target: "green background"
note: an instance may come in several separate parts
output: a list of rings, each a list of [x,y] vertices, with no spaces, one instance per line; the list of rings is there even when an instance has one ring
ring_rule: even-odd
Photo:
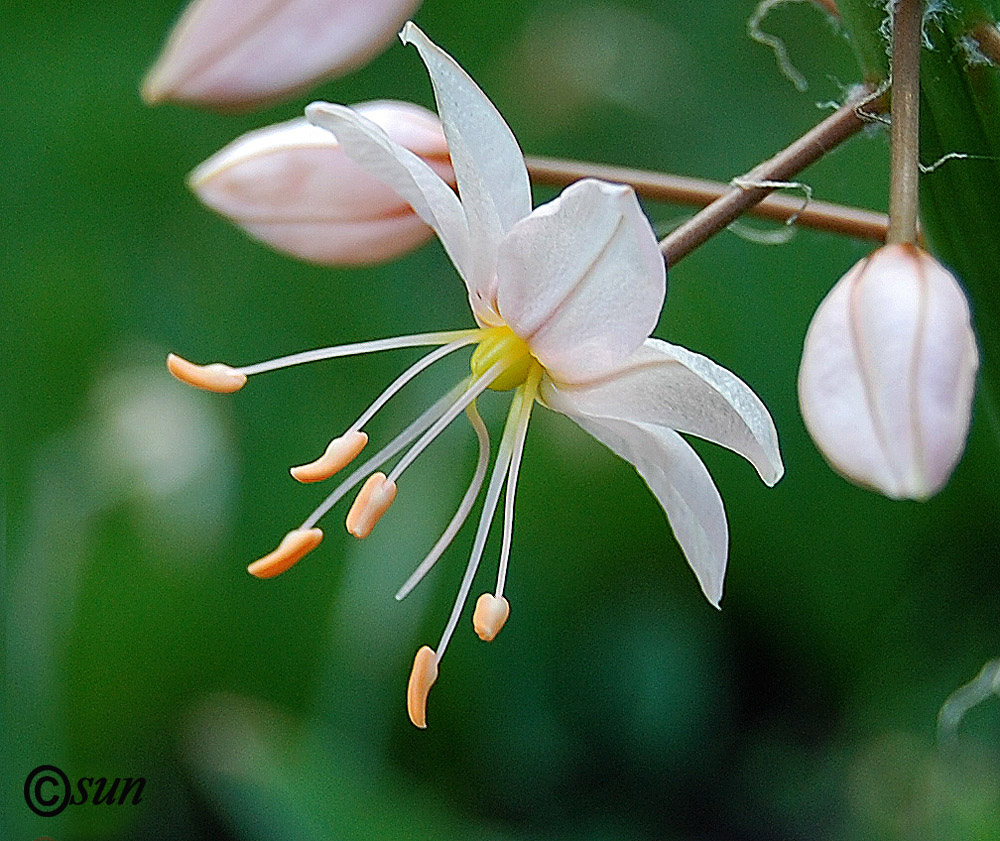
[[[270,252],[201,206],[183,185],[184,174],[243,131],[295,115],[314,97],[347,103],[389,97],[431,104],[429,82],[414,50],[395,45],[364,69],[261,113],[225,116],[174,106],[144,107],[136,89],[179,8],[170,0],[95,4],[39,2],[6,9],[3,280],[6,527],[5,838],[104,839],[718,839],[995,838],[1000,836],[1000,717],[996,700],[973,709],[952,744],[937,744],[935,718],[944,699],[997,653],[997,447],[984,411],[976,411],[967,453],[947,488],[928,504],[894,503],[839,480],[811,445],[796,407],[795,379],[804,331],[823,294],[870,245],[807,231],[776,247],[724,232],[677,267],[656,335],[705,354],[738,373],[767,402],[779,430],[787,476],[771,490],[732,452],[697,443],[725,499],[733,544],[722,612],[704,602],[656,502],[632,470],[563,418],[538,409],[527,438],[508,587],[512,618],[495,643],[480,643],[463,618],[430,698],[427,732],[407,723],[403,693],[415,648],[438,640],[467,556],[468,528],[424,584],[401,605],[391,597],[452,516],[475,460],[473,436],[458,424],[409,471],[392,511],[366,542],[355,542],[328,516],[324,545],[288,574],[262,583],[243,571],[320,501],[325,489],[292,483],[286,467],[313,458],[414,357],[409,351],[318,364],[261,377],[232,398],[197,392],[172,381],[162,365],[166,352],[241,364],[326,344],[472,325],[461,284],[437,242],[384,267],[319,269]],[[801,94],[779,74],[772,54],[744,34],[752,3],[427,0],[415,20],[469,70],[505,115],[526,152],[632,165],[728,180],[775,152],[818,120],[858,74],[849,43],[808,3],[780,9],[768,21],[812,86]],[[805,173],[818,198],[885,209],[888,149],[878,130],[841,148]],[[140,806],[73,806],[54,819],[36,818],[22,800],[26,774],[49,763],[76,777],[146,777]],[[370,427],[387,436],[464,373],[459,359],[423,377]],[[663,233],[689,211],[647,204],[652,223]],[[499,541],[494,533],[474,594],[490,588]],[[501,397],[481,401],[495,431],[505,408]]]

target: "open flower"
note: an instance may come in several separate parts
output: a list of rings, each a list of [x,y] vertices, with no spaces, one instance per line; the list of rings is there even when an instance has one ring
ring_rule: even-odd
[[[724,445],[746,457],[769,486],[783,473],[775,429],[766,408],[745,383],[708,359],[648,336],[659,318],[667,277],[656,239],[630,187],[590,180],[575,183],[554,200],[532,211],[528,177],[518,145],[499,113],[465,72],[411,23],[404,28],[401,39],[416,46],[430,73],[457,180],[458,196],[421,158],[392,141],[378,126],[347,107],[316,102],[306,110],[310,120],[334,133],[345,152],[404,197],[438,235],[466,285],[477,328],[333,347],[238,369],[222,365],[196,366],[172,356],[168,364],[180,379],[211,390],[235,391],[253,374],[311,360],[404,346],[440,345],[405,371],[317,461],[292,469],[300,481],[323,480],[354,459],[368,442],[362,427],[411,378],[447,353],[472,344],[471,373],[347,478],[276,550],[250,566],[251,573],[265,578],[285,570],[321,541],[318,518],[356,485],[365,482],[346,519],[351,534],[366,537],[393,501],[401,475],[425,447],[464,410],[480,442],[479,460],[468,489],[445,532],[396,597],[404,597],[432,567],[470,513],[484,481],[490,457],[489,435],[476,409],[476,398],[487,389],[514,392],[465,574],[439,644],[418,650],[408,688],[408,712],[415,725],[425,727],[427,695],[472,587],[499,500],[506,487],[497,587],[478,598],[472,622],[482,640],[494,638],[510,614],[503,593],[511,547],[516,485],[531,411],[535,402],[566,415],[636,467],[662,505],[680,545],[710,603],[719,605],[727,557],[728,533],[722,501],[703,463],[677,432],[690,433]],[[415,441],[387,474],[373,471]]]

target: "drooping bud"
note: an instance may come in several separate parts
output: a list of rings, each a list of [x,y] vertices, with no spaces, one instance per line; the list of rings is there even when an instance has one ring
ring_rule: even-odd
[[[424,645],[418,651],[415,657],[408,684],[407,693],[407,709],[410,720],[417,728],[426,729],[426,707],[428,694],[438,676],[438,663],[435,651],[428,646]]]
[[[173,100],[231,109],[260,105],[302,88],[318,80],[343,73],[363,64],[388,45],[399,28],[419,4],[420,0],[197,0],[189,5],[171,32],[164,49],[141,86],[143,97],[150,104]]]
[[[510,609],[508,601],[502,596],[498,598],[491,593],[483,593],[477,600],[473,617],[473,623],[476,634],[484,641],[492,641],[503,627],[509,616]]]
[[[317,527],[308,529],[297,529],[288,533],[275,550],[254,562],[248,566],[248,572],[258,578],[269,578],[277,576],[291,567],[319,545],[323,538],[323,531]]]
[[[856,264],[835,286],[819,306],[806,335],[798,383],[802,415],[814,442],[834,469],[852,481],[894,498],[927,499],[944,486],[963,452],[969,424],[978,356],[967,300],[955,277],[930,255],[911,244],[886,245]]]
[[[358,494],[346,518],[346,525],[348,532],[360,539],[367,537],[395,499],[397,491],[396,483],[388,481],[384,473],[378,472],[370,476]]]
[[[291,475],[297,480],[304,483],[320,481],[330,477],[352,461],[364,448],[368,441],[368,435],[361,431],[353,430],[332,440],[319,458],[310,463],[290,468]]]
[[[222,363],[214,363],[206,365],[196,365],[172,353],[167,356],[167,368],[173,376],[184,383],[201,389],[219,393],[231,393],[239,390],[245,385],[247,378],[245,374],[240,373],[231,367]]]
[[[366,264],[388,260],[412,250],[431,237],[432,231],[399,195],[347,157],[332,133],[300,118],[250,132],[237,139],[197,167],[189,177],[189,185],[203,203],[233,221],[254,238],[282,252],[312,262],[329,265]],[[381,127],[391,139],[423,158],[447,181],[455,182],[446,142],[438,116],[414,104],[391,101],[375,101],[354,106],[354,110]]]

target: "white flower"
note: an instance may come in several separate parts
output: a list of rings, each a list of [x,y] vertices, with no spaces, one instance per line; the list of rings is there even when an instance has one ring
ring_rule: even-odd
[[[202,368],[172,357],[172,370],[188,382],[217,390],[235,390],[251,374],[310,359],[416,344],[443,345],[407,370],[316,462],[296,469],[304,481],[323,478],[353,459],[368,440],[360,428],[410,377],[453,349],[475,343],[470,375],[354,474],[272,553],[251,566],[251,573],[264,576],[283,571],[318,543],[323,534],[313,526],[330,505],[410,441],[422,436],[388,474],[371,474],[347,518],[350,532],[365,537],[394,499],[398,477],[433,437],[464,409],[480,439],[480,459],[468,490],[447,530],[396,597],[407,594],[442,553],[474,505],[491,455],[486,430],[475,408],[475,399],[488,388],[515,392],[487,493],[469,564],[443,637],[435,650],[425,645],[417,654],[407,696],[410,718],[424,727],[426,697],[471,588],[501,492],[506,484],[503,538],[496,591],[478,599],[473,624],[482,639],[493,639],[510,611],[503,592],[512,535],[515,487],[531,409],[536,402],[566,415],[636,467],[658,499],[708,600],[718,606],[727,559],[728,533],[722,501],[703,463],[677,432],[690,433],[724,445],[746,457],[770,486],[783,474],[776,433],[767,409],[745,383],[708,359],[649,336],[657,322],[665,294],[666,270],[654,235],[630,187],[589,180],[577,182],[552,201],[533,210],[527,172],[516,141],[498,112],[464,71],[410,22],[400,36],[416,46],[430,73],[457,180],[458,195],[419,157],[392,141],[379,127],[347,107],[316,102],[306,110],[310,121],[333,132],[343,151],[405,198],[438,235],[466,285],[478,329],[342,346],[239,369],[216,365]]]
[[[799,394],[802,414],[813,440],[834,469],[850,480],[895,499],[925,499],[937,493],[947,482],[963,452],[970,420],[978,356],[968,303],[955,277],[928,253],[910,244],[892,244],[879,249],[853,266],[837,283],[817,309],[806,336],[799,375]]]

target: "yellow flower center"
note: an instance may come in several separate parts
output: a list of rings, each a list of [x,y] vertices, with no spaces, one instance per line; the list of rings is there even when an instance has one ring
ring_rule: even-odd
[[[526,342],[521,339],[507,325],[487,329],[469,361],[473,375],[478,378],[484,374],[497,363],[503,363],[503,371],[491,384],[489,388],[499,391],[511,390],[520,386],[526,381],[534,359]]]

